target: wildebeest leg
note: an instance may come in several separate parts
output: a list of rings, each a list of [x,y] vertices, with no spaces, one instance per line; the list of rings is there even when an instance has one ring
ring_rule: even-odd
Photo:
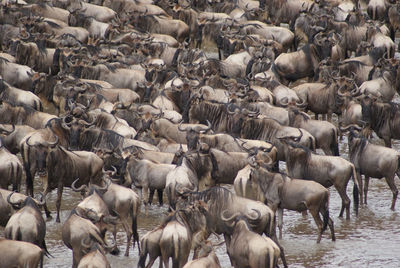
[[[114,255],[118,255],[120,251],[118,248],[118,247],[115,243],[115,246],[110,253]],[[114,241],[116,241],[116,237],[117,231],[116,225],[114,225],[113,228],[113,233],[112,231],[113,235]]]
[[[364,191],[364,204],[367,204],[367,196],[369,185],[369,177],[367,176],[365,176],[365,180]]]
[[[362,204],[364,200],[363,197],[363,183],[361,175],[359,170],[356,169],[357,179],[359,184],[359,188],[360,200],[361,204]]]
[[[161,189],[157,189],[158,199],[160,207],[161,206],[163,206],[163,190]]]
[[[330,218],[329,217],[328,225],[331,231],[332,242],[333,241],[337,240],[336,239],[334,231],[334,224],[332,219]]]
[[[145,213],[146,217],[148,214],[148,210],[149,194],[148,188],[146,185],[144,188],[143,186],[142,192],[143,190],[143,195],[142,195],[145,207]]]
[[[63,191],[63,187],[62,178],[59,178],[59,180],[57,192],[57,196],[56,205],[57,213],[56,222],[59,223],[60,223],[60,214],[61,200]]]
[[[393,194],[392,204],[391,206],[391,210],[393,210],[395,209],[395,205],[397,198],[398,194],[398,190],[395,184],[394,180],[394,176],[390,177],[385,177],[386,181],[390,188]]]
[[[120,222],[122,223],[122,224],[126,234],[127,238],[127,243],[126,247],[125,256],[129,256],[129,250],[131,242],[132,234],[132,232],[126,219],[126,218]]]
[[[309,208],[310,212],[313,217],[318,229],[318,234],[317,243],[320,243],[323,231],[323,227],[322,229],[323,223],[320,217],[319,212],[315,207],[311,207],[313,208]]]
[[[346,192],[346,187],[338,186],[340,185],[335,185],[335,187],[339,194],[342,200],[342,204],[339,216],[341,218],[343,217],[344,209],[346,209],[346,219],[349,220],[350,218],[350,200]]]
[[[319,120],[319,114],[317,113],[315,113],[315,120]]]
[[[279,239],[282,239],[282,235],[283,219],[283,209],[278,209],[278,221],[279,235]]]
[[[150,189],[149,197],[148,204],[151,205],[152,203],[155,190],[156,189]]]

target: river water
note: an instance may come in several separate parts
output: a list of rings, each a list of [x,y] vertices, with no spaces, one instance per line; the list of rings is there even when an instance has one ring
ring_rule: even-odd
[[[317,235],[316,226],[311,216],[304,217],[297,212],[285,211],[284,220],[283,238],[281,243],[286,252],[287,261],[290,267],[400,267],[400,228],[399,202],[396,211],[390,211],[392,193],[384,180],[371,179],[368,197],[368,205],[361,206],[358,217],[352,212],[350,221],[338,218],[341,200],[335,189],[331,188],[330,212],[335,224],[336,242],[332,242],[328,230],[324,233],[321,243],[316,243]],[[72,267],[72,252],[63,243],[61,239],[61,231],[62,225],[52,220],[47,223],[46,243],[53,258],[45,258],[45,267]],[[146,217],[143,208],[138,220],[139,234],[141,236],[158,225],[167,213],[167,206],[159,207],[153,204]],[[138,251],[136,246],[130,253],[130,257],[106,255],[113,267],[136,267],[138,259]],[[64,222],[68,216],[70,211],[80,200],[80,195],[66,188],[63,195],[61,221]],[[223,267],[230,267],[230,263],[224,246],[219,246],[216,250],[217,255]],[[125,235],[121,228],[118,233],[117,242],[120,246],[121,252],[125,252]],[[341,156],[347,159],[347,139],[343,138],[340,148]],[[55,204],[56,192],[54,191],[49,197],[50,210],[55,211]],[[347,189],[349,197],[352,197],[353,182],[350,181]],[[394,142],[394,148],[400,151],[400,142]],[[399,179],[396,177],[396,185],[400,187]],[[153,266],[158,268],[158,262]]]

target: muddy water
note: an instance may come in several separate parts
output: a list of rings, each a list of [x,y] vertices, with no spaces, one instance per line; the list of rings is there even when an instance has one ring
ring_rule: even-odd
[[[337,241],[332,243],[328,231],[324,234],[320,244],[316,244],[316,226],[311,216],[305,217],[295,212],[285,211],[283,238],[280,242],[285,249],[288,263],[291,267],[400,267],[400,226],[399,203],[395,212],[389,210],[392,195],[385,181],[373,179],[370,183],[368,205],[361,206],[358,218],[356,218],[353,211],[349,221],[337,217],[339,212],[341,201],[336,191],[331,187],[330,213],[334,221]],[[63,243],[61,239],[61,225],[50,220],[47,224],[46,242],[49,250],[55,258],[46,258],[44,267],[72,267],[72,253]],[[167,207],[152,206],[149,210],[148,216],[141,214],[139,218],[139,235],[141,236],[158,225],[167,213]],[[137,247],[130,251],[130,257],[106,255],[113,267],[136,267],[138,259]],[[61,218],[63,223],[68,216],[70,210],[80,201],[80,196],[66,188],[63,197]],[[223,267],[230,267],[229,260],[224,246],[220,246],[216,250],[219,259]],[[123,253],[125,250],[125,235],[121,229],[118,233],[117,241]],[[347,141],[345,137],[340,147],[341,155],[347,159]],[[49,198],[50,210],[55,211],[55,201],[56,195],[54,191]],[[351,198],[353,183],[349,182],[348,194]],[[400,142],[394,142],[394,148],[400,151]],[[400,189],[400,181],[396,178],[396,184]],[[158,268],[158,262],[153,266]]]

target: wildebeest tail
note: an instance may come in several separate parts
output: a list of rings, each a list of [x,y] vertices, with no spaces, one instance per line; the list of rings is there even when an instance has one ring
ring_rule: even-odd
[[[29,145],[27,149],[25,152],[23,144],[22,146],[21,144],[20,150],[22,158],[26,176],[26,182],[27,192],[29,192],[30,189],[33,189],[33,180],[32,175],[30,171],[30,164],[29,159],[30,149]],[[31,193],[27,193],[30,194],[32,194]]]
[[[271,267],[270,254],[270,252],[269,252],[263,256],[265,258],[260,258],[259,260],[258,267]]]
[[[180,255],[180,240],[178,235],[177,240],[174,236],[173,239],[174,246],[173,244],[174,249],[173,250],[174,254],[173,263],[172,267],[175,268],[179,268]]]
[[[339,156],[339,149],[338,138],[338,134],[337,130],[333,129],[332,128],[333,135],[333,139],[331,145],[331,151],[333,152],[334,156]]]
[[[145,268],[145,265],[147,257],[148,252],[147,251],[147,239],[142,239],[142,243],[143,244],[139,245],[139,250],[140,254],[139,255],[139,259],[138,263],[137,268]]]
[[[46,245],[45,241],[43,241],[42,250],[43,248],[44,254],[46,257],[53,257],[49,252]]]
[[[397,173],[400,169],[400,154],[398,157],[398,164]]]
[[[132,224],[133,242],[133,248],[135,247],[135,243],[137,243],[139,252],[140,255],[140,253],[139,236],[137,230],[137,216],[135,203],[134,205],[132,202],[131,206],[131,210]]]
[[[359,185],[358,183],[356,170],[354,165],[353,164],[351,165],[352,169],[352,176],[354,185],[353,188],[353,195],[354,205],[354,209],[356,213],[356,215],[358,215],[359,201]]]

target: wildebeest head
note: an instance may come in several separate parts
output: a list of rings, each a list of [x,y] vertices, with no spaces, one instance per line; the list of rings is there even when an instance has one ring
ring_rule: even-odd
[[[260,211],[256,210],[257,209],[252,209],[255,213],[256,215],[251,214],[243,215],[240,213],[235,213],[229,216],[229,212],[228,210],[224,210],[221,214],[221,218],[225,223],[227,228],[226,229],[226,233],[230,235],[234,232],[236,226],[243,226],[249,230],[251,230],[250,223],[256,223],[260,221],[261,215]]]
[[[207,119],[208,128],[206,129],[199,129],[195,127],[194,128],[190,127],[182,128],[182,123],[179,124],[178,129],[181,131],[185,131],[186,133],[186,137],[187,145],[189,150],[196,150],[198,146],[200,133],[205,133],[210,130],[211,130],[211,124]]]
[[[13,208],[17,210],[22,208],[25,207],[31,207],[40,212],[40,210],[39,206],[43,206],[45,203],[45,201],[44,200],[40,201],[36,200],[29,196],[24,199],[26,200],[20,200],[17,202],[12,201],[11,198],[14,193],[14,191],[7,196],[7,201]],[[42,199],[43,197],[43,196],[40,192],[41,196]]]
[[[326,58],[330,56],[331,54],[333,43],[331,39],[325,34],[321,32],[314,36],[313,41],[314,45],[316,45],[318,55],[320,59],[321,60]]]
[[[57,135],[54,134],[54,136],[55,140],[51,142],[45,141],[39,142],[41,143],[30,144],[30,140],[32,136],[28,138],[25,142],[28,147],[34,147],[35,149],[35,155],[36,169],[39,175],[42,177],[46,176],[47,172],[47,158],[49,153],[51,149],[57,146],[59,140]]]

